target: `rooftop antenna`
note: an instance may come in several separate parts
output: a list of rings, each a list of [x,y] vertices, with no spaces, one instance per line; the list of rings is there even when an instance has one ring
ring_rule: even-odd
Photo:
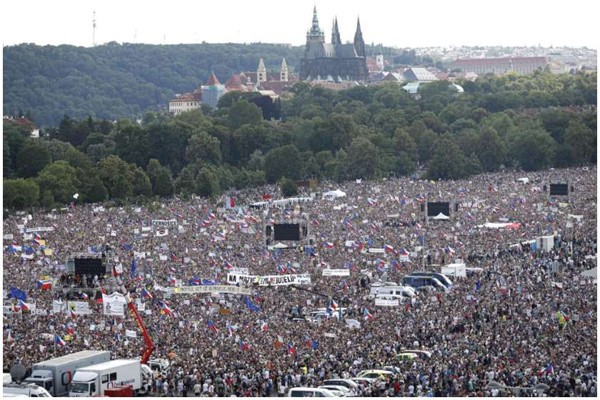
[[[92,46],[95,47],[96,45],[95,35],[96,33],[96,20],[95,11],[93,11],[93,31]]]

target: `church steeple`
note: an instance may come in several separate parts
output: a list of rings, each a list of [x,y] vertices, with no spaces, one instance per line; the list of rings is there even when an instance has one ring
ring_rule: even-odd
[[[313,13],[312,23],[311,28],[307,34],[307,42],[312,41],[316,41],[325,42],[324,32],[320,29],[317,15],[316,6],[314,6]]]
[[[332,30],[332,34],[331,43],[335,45],[336,44],[341,44],[341,40],[338,27],[337,16],[334,20]]]
[[[262,82],[266,82],[267,80],[267,73],[266,68],[264,62],[262,58],[260,58],[259,63],[257,70],[257,86],[260,86],[261,81]]]
[[[287,64],[285,58],[283,58],[280,71],[280,81],[285,81],[286,83],[289,79],[289,73]]]
[[[354,38],[354,46],[358,56],[362,57],[366,57],[365,48],[365,44],[363,38],[361,29],[360,24],[360,20],[361,19],[357,18],[357,25],[356,32]]]

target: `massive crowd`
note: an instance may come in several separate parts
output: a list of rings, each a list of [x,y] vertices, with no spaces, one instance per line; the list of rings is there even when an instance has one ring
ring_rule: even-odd
[[[124,265],[123,278],[133,298],[144,304],[143,321],[156,347],[152,357],[171,360],[171,369],[151,382],[151,391],[157,395],[277,396],[296,386],[316,386],[329,377],[354,377],[359,371],[397,364],[401,372],[389,381],[360,387],[362,396],[494,396],[511,394],[488,385],[492,380],[504,386],[530,388],[544,382],[547,396],[596,396],[597,345],[596,278],[580,274],[596,267],[596,167],[534,172],[507,172],[480,175],[467,181],[434,182],[407,178],[320,185],[312,202],[257,208],[245,207],[261,200],[265,194],[280,198],[275,186],[235,192],[236,208],[230,209],[201,198],[162,200],[150,207],[79,205],[60,211],[10,216],[4,220],[3,292],[5,300],[3,362],[5,370],[19,361],[27,367],[39,361],[85,349],[110,350],[114,359],[140,357],[145,345],[133,317],[106,317],[93,294],[102,287],[108,294],[119,290],[112,275],[96,277],[85,284],[93,288],[66,290],[62,286],[77,285],[65,278],[65,262],[70,255],[109,245],[112,251],[109,263]],[[371,283],[397,281],[413,270],[436,270],[458,258],[482,271],[455,280],[449,292],[421,292],[415,300],[395,307],[377,306],[368,295]],[[230,267],[248,268],[251,275],[310,274],[312,284],[293,286],[253,286],[248,301],[236,294],[182,294],[171,291],[194,277],[225,284]],[[267,251],[265,224],[300,221],[308,227],[307,237],[285,249]],[[51,313],[53,302],[88,290],[92,314]],[[12,245],[24,245],[22,227],[53,226],[53,232],[39,232],[38,242],[26,241],[36,252],[31,260],[7,249]],[[423,221],[423,202],[451,201],[451,219]],[[317,323],[301,318],[330,304],[330,297],[347,310],[342,319],[330,318]],[[8,297],[10,287],[26,291],[35,312],[7,312],[18,303]],[[422,349],[432,352],[431,358],[399,361],[394,357],[404,349]],[[569,196],[548,197],[549,183],[567,183],[574,188]],[[166,235],[141,228],[151,227],[153,220],[178,220]],[[547,252],[532,247],[529,241],[553,234],[555,247]],[[519,222],[517,229],[486,228],[484,222]],[[350,269],[350,276],[322,276],[324,268]],[[329,189],[340,189],[346,196],[327,201],[321,194]],[[52,291],[36,287],[37,280],[53,279]],[[51,337],[56,332],[67,344],[55,347]],[[172,313],[162,314],[160,301],[167,301]],[[408,262],[396,252],[403,248],[410,253]],[[137,272],[132,278],[129,267],[135,257]],[[368,248],[385,248],[385,253],[369,253]],[[136,338],[126,336],[125,331],[137,331]],[[154,298],[143,298],[142,287]],[[537,394],[526,389],[521,395]]]

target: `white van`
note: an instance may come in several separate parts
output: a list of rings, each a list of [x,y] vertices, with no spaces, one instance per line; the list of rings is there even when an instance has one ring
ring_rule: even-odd
[[[11,383],[9,384],[4,384],[3,389],[3,395],[13,396],[12,395],[32,397],[52,397],[50,393],[45,389],[35,384],[31,383],[25,384]]]
[[[297,387],[296,387],[291,389],[288,393],[288,397],[336,397],[330,390],[322,388]]]
[[[376,287],[371,287],[370,298],[384,298],[384,296],[394,296],[391,298],[395,298],[410,299],[416,296],[416,290],[409,286],[383,286],[379,287],[375,286]]]

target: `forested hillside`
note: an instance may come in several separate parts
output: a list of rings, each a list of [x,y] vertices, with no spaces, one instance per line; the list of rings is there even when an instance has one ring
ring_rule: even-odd
[[[263,58],[268,70],[278,71],[284,56],[292,72],[298,65],[304,47],[288,47],[271,44],[203,44],[159,45],[110,43],[105,45],[89,48],[66,45],[56,46],[39,46],[32,44],[5,47],[3,57],[4,115],[14,115],[27,112],[38,126],[45,127],[57,126],[64,114],[74,118],[93,118],[115,120],[123,117],[134,118],[141,117],[145,111],[158,109],[167,105],[169,100],[177,93],[189,92],[205,82],[212,70],[223,83],[233,74],[256,70],[259,59]]]
[[[473,82],[458,82],[465,88],[462,94],[445,80],[424,85],[417,100],[395,83],[335,91],[298,82],[280,102],[281,120],[264,120],[264,111],[250,93],[231,92],[221,98],[218,110],[211,113],[196,110],[176,116],[147,112],[140,124],[125,118],[115,123],[90,117],[81,119],[64,116],[57,127],[43,130],[40,139],[28,137],[31,130],[26,121],[4,120],[4,207],[10,209],[40,206],[51,207],[69,202],[75,192],[84,203],[111,200],[120,202],[141,201],[157,196],[188,195],[214,196],[240,188],[278,182],[288,195],[294,193],[294,181],[310,179],[341,181],[358,178],[373,179],[418,173],[429,179],[461,179],[476,174],[510,168],[532,171],[548,168],[595,164],[597,157],[597,74],[557,75],[539,72],[530,76],[508,75],[501,77],[486,76]]]

